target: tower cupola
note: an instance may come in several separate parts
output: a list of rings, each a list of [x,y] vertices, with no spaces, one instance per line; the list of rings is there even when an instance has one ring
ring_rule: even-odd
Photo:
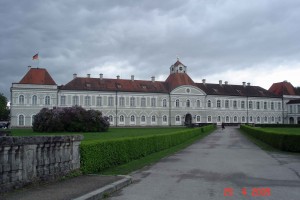
[[[178,57],[176,63],[173,64],[170,68],[170,74],[179,73],[186,73],[187,71],[187,67],[180,62],[179,59]]]

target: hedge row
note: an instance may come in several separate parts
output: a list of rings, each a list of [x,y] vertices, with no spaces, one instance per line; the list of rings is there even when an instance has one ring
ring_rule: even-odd
[[[300,124],[255,124],[255,127],[261,127],[276,128],[300,128]]]
[[[270,145],[275,148],[285,151],[298,152],[300,152],[300,135],[286,134],[274,133],[270,132],[266,132],[264,129],[260,128],[251,127],[246,125],[241,125],[240,128],[248,134]]]
[[[187,129],[186,131],[182,131],[168,134],[164,134],[147,136],[135,137],[118,139],[106,141],[94,141],[82,143],[80,146],[81,162],[81,170],[85,173],[94,173],[102,171],[106,169],[120,165],[128,162],[148,155],[171,147],[182,143],[201,134],[208,132],[214,129],[213,125],[192,129]]]

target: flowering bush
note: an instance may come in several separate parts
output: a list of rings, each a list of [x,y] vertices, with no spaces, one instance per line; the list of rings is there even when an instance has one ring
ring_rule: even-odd
[[[96,110],[85,110],[84,108],[77,106],[72,107],[64,108],[56,108],[52,109],[44,108],[34,117],[33,127],[33,131],[40,132],[59,132],[63,131],[70,132],[92,132],[107,131],[110,125],[107,117],[103,117],[101,112]]]

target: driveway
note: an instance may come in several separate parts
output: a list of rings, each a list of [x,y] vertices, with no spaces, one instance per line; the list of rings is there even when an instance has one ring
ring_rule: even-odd
[[[152,166],[143,169],[132,174],[134,183],[115,194],[108,199],[115,200],[194,200],[247,199],[300,200],[300,154],[272,153],[264,151],[252,143],[243,135],[239,131],[238,127],[226,127],[225,130],[218,129],[208,136],[185,149],[171,156],[164,159]]]

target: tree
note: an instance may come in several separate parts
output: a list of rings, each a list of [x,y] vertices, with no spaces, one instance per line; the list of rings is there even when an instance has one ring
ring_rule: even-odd
[[[8,101],[6,97],[1,93],[0,94],[0,121],[9,121],[9,114],[10,112],[7,106]]]

